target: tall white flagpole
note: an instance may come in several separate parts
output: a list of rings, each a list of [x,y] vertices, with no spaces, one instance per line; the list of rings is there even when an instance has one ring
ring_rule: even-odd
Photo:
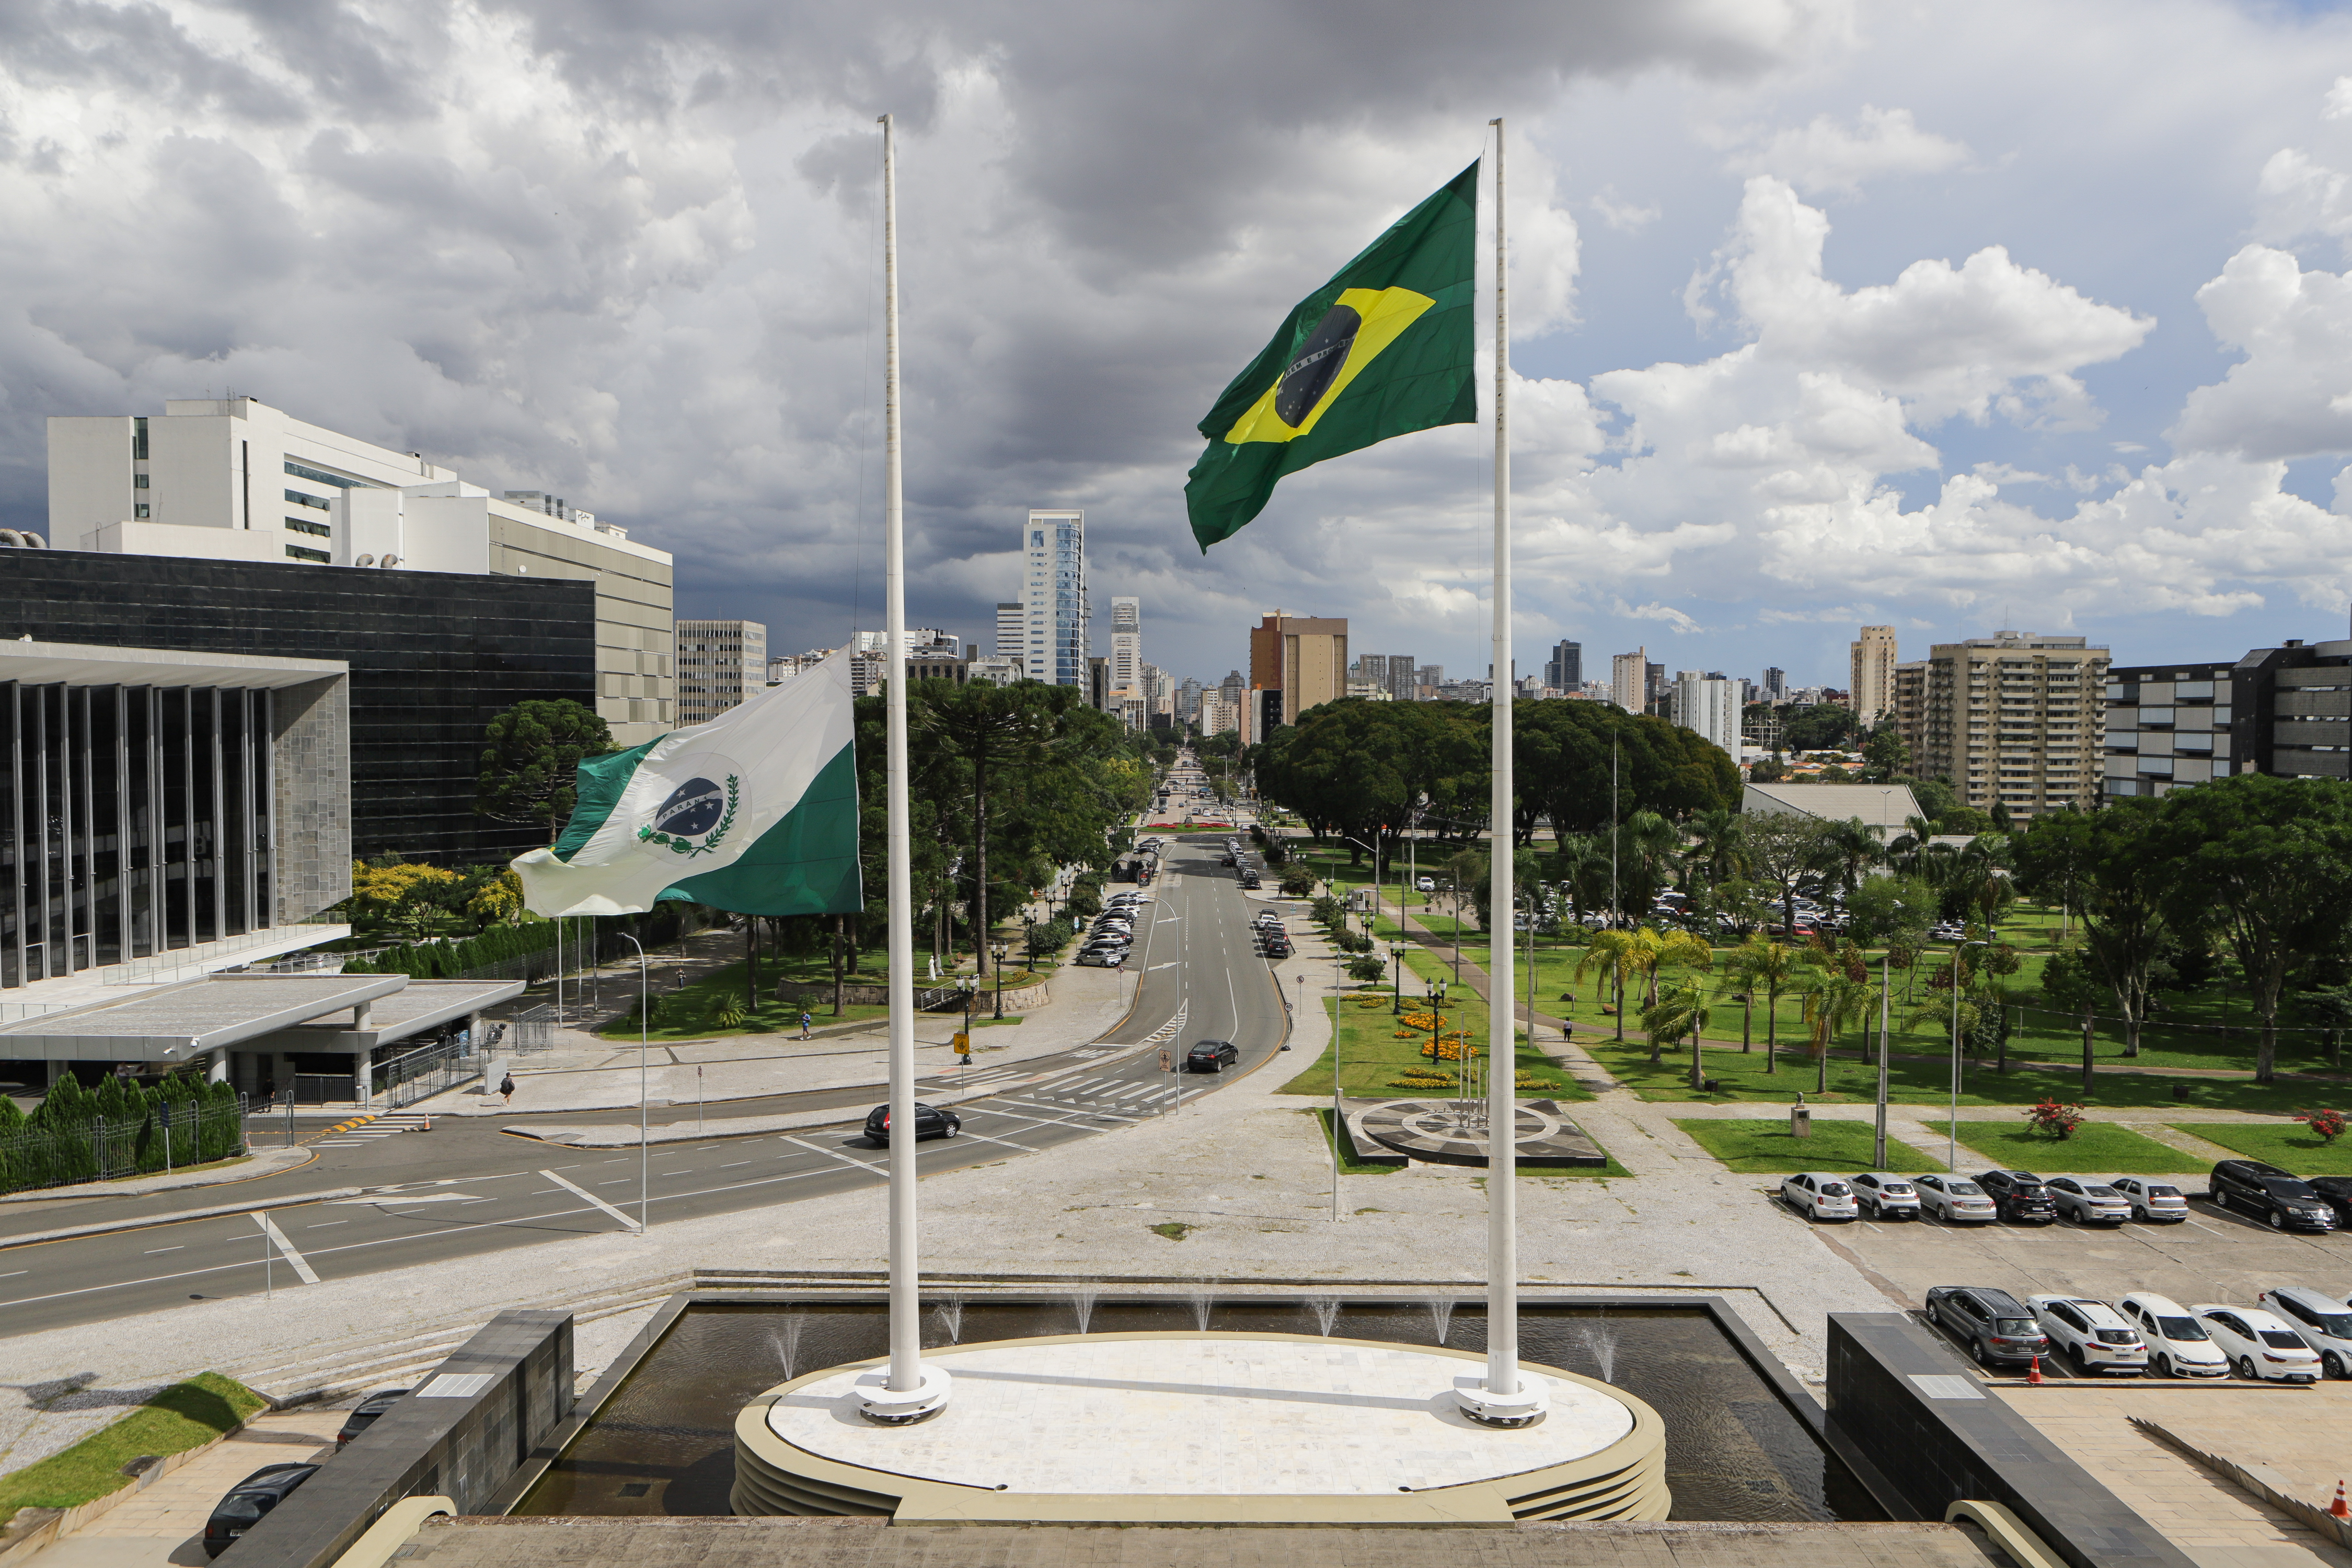
[[[1487,1425],[1519,1427],[1542,1417],[1549,1393],[1541,1380],[1523,1375],[1518,1363],[1516,1223],[1516,1036],[1513,935],[1501,928],[1515,919],[1514,879],[1513,680],[1510,573],[1510,486],[1507,398],[1509,379],[1504,121],[1497,117],[1493,126],[1495,236],[1493,628],[1490,686],[1492,721],[1490,874],[1490,961],[1487,1132],[1489,1225],[1486,1374],[1482,1386],[1456,1384],[1457,1398],[1466,1415]]]
[[[917,1135],[914,1089],[911,885],[906,665],[906,629],[893,117],[879,119],[883,131],[883,182],[886,465],[884,489],[885,527],[887,945],[889,1019],[888,1172],[889,1359],[887,1373],[866,1373],[858,1380],[864,1415],[893,1426],[920,1419],[943,1407],[950,1393],[947,1373],[921,1363],[917,1198]]]

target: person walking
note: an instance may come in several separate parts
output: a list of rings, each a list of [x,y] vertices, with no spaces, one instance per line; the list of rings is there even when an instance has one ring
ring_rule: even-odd
[[[510,1105],[512,1097],[516,1090],[516,1085],[509,1071],[504,1076],[499,1089],[504,1103]]]
[[[805,1041],[811,1038],[812,1014],[804,1010],[800,1016],[801,1039]]]

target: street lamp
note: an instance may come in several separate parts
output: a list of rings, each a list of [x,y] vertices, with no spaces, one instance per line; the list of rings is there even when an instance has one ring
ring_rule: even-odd
[[[1034,972],[1037,959],[1036,938],[1036,922],[1034,913],[1024,910],[1022,918],[1024,930],[1024,943],[1027,954],[1028,967]]]
[[[1391,945],[1390,952],[1393,970],[1392,980],[1395,990],[1395,1000],[1391,1013],[1402,1016],[1402,977],[1404,965],[1402,962],[1406,950],[1401,943]]]
[[[1003,999],[1003,969],[1008,946],[1001,940],[993,944],[992,954],[996,968],[995,987],[992,1017],[1000,1022],[1003,1017],[1002,1003]]]
[[[638,940],[625,932],[615,932],[637,950],[640,964],[640,1018],[641,1031],[640,1052],[640,1112],[641,1194],[638,1234],[647,1235],[649,1201],[649,1142],[647,1121],[648,1089],[649,973],[644,949]]]

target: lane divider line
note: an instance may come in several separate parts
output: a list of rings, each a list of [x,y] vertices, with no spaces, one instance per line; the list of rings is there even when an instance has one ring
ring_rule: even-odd
[[[305,1284],[315,1285],[320,1283],[320,1277],[300,1252],[295,1248],[267,1213],[252,1211],[252,1215],[258,1226]]]
[[[635,1219],[560,1174],[549,1170],[541,1170],[538,1173],[573,1194],[614,1218],[633,1232],[638,1228]]]

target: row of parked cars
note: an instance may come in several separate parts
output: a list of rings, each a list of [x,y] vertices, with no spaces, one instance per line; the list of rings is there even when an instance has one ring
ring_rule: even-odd
[[[1252,852],[1240,837],[1228,837],[1223,844],[1220,863],[1222,867],[1234,869],[1239,885],[1245,889],[1255,889],[1262,887],[1262,873]]]
[[[1933,1216],[1954,1224],[1993,1223],[2053,1224],[2062,1219],[2084,1226],[2183,1222],[2189,1217],[2189,1197],[2173,1183],[2158,1178],[2124,1174],[2105,1180],[2074,1176],[2042,1177],[2024,1170],[1990,1170],[1971,1177],[1955,1174],[1908,1176],[1885,1172],[1807,1172],[1783,1178],[1780,1201],[1812,1220],[1874,1219],[1897,1221]],[[2274,1229],[2329,1232],[2352,1224],[2352,1177],[2302,1178],[2258,1160],[2231,1159],[2215,1163],[2206,1196],[2215,1206],[2263,1221]]]
[[[2181,1304],[2153,1292],[2133,1292],[2115,1302],[2056,1293],[2029,1295],[2022,1301],[1996,1288],[1948,1286],[1929,1290],[1925,1316],[1959,1342],[1979,1365],[1990,1369],[2031,1364],[2044,1357],[2063,1358],[2077,1374],[2223,1378],[2306,1384],[2352,1376],[2352,1314],[2347,1300],[2306,1287],[2284,1286],[2263,1290],[2252,1307],[2224,1303]]]
[[[1258,952],[1267,958],[1276,960],[1289,958],[1293,950],[1292,943],[1281,917],[1270,910],[1260,913],[1253,919],[1253,931]]]
[[[1128,891],[1112,895],[1097,919],[1075,962],[1078,966],[1121,967],[1133,944],[1135,921],[1147,899],[1140,891]]]
[[[224,1496],[208,1517],[202,1540],[207,1558],[216,1558],[322,1467],[315,1463],[280,1463],[262,1467],[240,1481]],[[400,1388],[383,1391],[362,1401],[348,1415],[334,1438],[337,1451],[346,1447],[411,1391]]]

